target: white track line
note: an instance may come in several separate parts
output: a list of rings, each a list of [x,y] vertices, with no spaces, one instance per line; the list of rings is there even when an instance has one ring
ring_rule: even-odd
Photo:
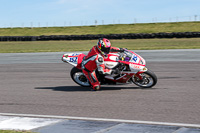
[[[30,130],[41,127],[53,124],[60,122],[64,121],[62,120],[64,119],[59,119],[43,118],[38,118],[28,117],[12,116],[1,116],[0,114],[0,130]]]
[[[184,127],[199,128],[200,128],[200,125],[199,124],[195,124],[179,123],[175,123],[161,122],[147,121],[131,120],[115,119],[98,118],[83,117],[79,117],[63,116],[46,115],[24,114],[20,114],[6,113],[0,113],[0,115],[5,116],[13,116],[26,117],[43,118],[47,118],[64,119],[81,120],[99,121],[114,122],[129,123],[138,124],[142,124],[157,125],[174,126]]]

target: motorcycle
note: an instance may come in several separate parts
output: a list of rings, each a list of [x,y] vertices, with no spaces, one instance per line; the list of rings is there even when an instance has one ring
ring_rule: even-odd
[[[133,83],[138,86],[144,88],[150,88],[157,84],[157,76],[150,70],[145,67],[146,63],[144,59],[139,55],[132,51],[128,50],[125,49],[125,51],[121,53],[110,53],[105,57],[104,62],[106,67],[114,70],[118,69],[119,73],[115,73],[111,75],[104,75],[99,73],[98,70],[95,71],[98,79],[101,84],[101,85],[108,84],[124,84]],[[81,69],[81,63],[85,54],[81,53],[67,53],[63,55],[62,60],[62,61],[70,64],[74,66],[71,70],[70,75],[74,82],[81,86],[86,87],[90,87],[90,84]]]

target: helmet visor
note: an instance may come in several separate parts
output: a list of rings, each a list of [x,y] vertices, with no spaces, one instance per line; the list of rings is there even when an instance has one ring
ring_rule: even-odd
[[[106,53],[104,54],[109,54],[110,50],[110,47],[105,48],[107,47],[102,47],[102,52]]]

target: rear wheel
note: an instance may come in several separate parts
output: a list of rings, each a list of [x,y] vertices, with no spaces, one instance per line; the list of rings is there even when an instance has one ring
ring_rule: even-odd
[[[142,78],[142,80],[138,79],[140,78],[135,75],[132,77],[132,79],[133,83],[137,85],[138,86],[142,87],[143,88],[150,88],[154,86],[157,82],[157,76],[151,71],[149,70],[145,72],[140,74],[140,75]]]
[[[86,77],[82,71],[82,70],[79,69],[75,67],[73,69],[72,67],[71,74],[70,72],[71,77],[75,83],[79,84],[81,86],[86,87],[90,87],[90,84]]]

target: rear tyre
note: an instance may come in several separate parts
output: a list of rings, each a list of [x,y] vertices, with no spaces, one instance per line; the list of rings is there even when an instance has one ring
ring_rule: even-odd
[[[140,80],[136,75],[132,77],[132,79],[133,83],[140,87],[145,88],[150,88],[154,86],[155,84],[156,86],[157,80],[157,76],[151,71],[149,70],[145,72],[140,74],[140,76],[144,79]]]
[[[73,67],[70,73],[71,77],[75,83],[76,83],[81,86],[86,87],[90,87],[90,84],[88,80],[87,79],[87,78],[82,71],[82,70],[75,67]]]

